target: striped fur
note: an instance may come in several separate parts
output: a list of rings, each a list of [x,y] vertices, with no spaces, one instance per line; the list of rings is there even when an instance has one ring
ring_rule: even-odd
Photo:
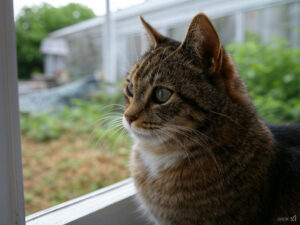
[[[269,130],[259,118],[248,96],[246,87],[238,74],[230,57],[218,42],[219,39],[209,19],[204,14],[199,14],[193,19],[184,42],[180,43],[157,34],[150,35],[155,44],[133,67],[126,79],[125,87],[129,82],[133,82],[134,92],[132,98],[127,92],[125,88],[126,108],[124,115],[136,118],[130,125],[124,117],[123,124],[133,136],[135,143],[132,150],[130,168],[141,202],[155,224],[166,225],[235,225],[276,224],[276,217],[285,215],[273,215],[271,205],[271,184],[273,166],[277,156],[278,152],[271,134]],[[154,88],[162,86],[174,91],[169,100],[162,104],[157,104],[153,99]],[[204,44],[207,38],[216,42],[216,51],[205,48],[212,43]],[[147,31],[152,32],[154,28],[147,24]],[[196,31],[198,24],[201,28],[200,32]],[[155,36],[159,36],[159,40],[155,43]]]

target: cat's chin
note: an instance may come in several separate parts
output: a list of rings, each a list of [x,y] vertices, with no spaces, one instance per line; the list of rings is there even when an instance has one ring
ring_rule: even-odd
[[[151,131],[139,128],[137,128],[134,124],[134,123],[130,126],[124,117],[122,121],[124,126],[126,130],[128,130],[130,134],[134,141],[143,143],[155,146],[160,145],[166,142],[170,139],[170,137],[157,134],[156,133],[155,131]]]

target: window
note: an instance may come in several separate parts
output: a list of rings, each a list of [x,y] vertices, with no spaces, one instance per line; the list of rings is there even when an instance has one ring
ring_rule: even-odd
[[[25,215],[24,214],[23,189],[22,178],[21,155],[19,129],[18,104],[17,106],[18,99],[16,65],[16,57],[15,44],[14,29],[13,14],[12,1],[7,0],[1,2],[0,13],[0,79],[0,163],[0,176],[1,180],[0,185],[1,192],[0,193],[0,220],[1,224],[24,224]]]
[[[130,147],[130,138],[124,134],[120,134],[123,97],[121,88],[116,87],[117,91],[108,92],[109,88],[114,89],[115,85],[106,84],[110,82],[116,83],[116,77],[106,75],[114,73],[110,69],[117,66],[104,66],[115,64],[116,56],[108,54],[115,44],[112,40],[113,34],[106,32],[107,26],[103,17],[97,18],[94,13],[102,4],[92,2],[93,9],[65,0],[53,6],[40,3],[33,6],[22,0],[15,0],[16,4],[21,2],[26,8],[19,11],[16,21],[16,30],[18,65],[21,70],[18,72],[20,91],[19,99],[23,169],[25,214],[28,215],[113,184],[129,177],[128,162]],[[118,75],[120,81],[126,73],[123,69]],[[41,51],[43,55],[44,68],[42,68],[42,56],[37,56]],[[36,39],[41,43],[40,47],[35,45]],[[42,36],[42,30],[50,33]],[[90,4],[86,1],[80,1],[84,4]],[[43,0],[51,5],[51,1]],[[105,1],[100,2],[105,6]],[[106,47],[111,43],[111,48]]]
[[[6,0],[1,2],[0,15],[0,30],[1,34],[0,39],[0,104],[0,176],[1,180],[0,185],[0,224],[25,224],[22,172],[19,120],[18,101],[17,74],[15,40],[13,14],[13,5],[11,0]],[[102,221],[112,224],[119,224],[120,220],[128,221],[128,224],[142,224],[141,219],[135,217],[132,213],[128,213],[127,209],[131,208],[133,213],[136,209],[131,200],[135,194],[135,190],[130,179],[122,182],[71,201],[28,217],[26,224],[53,224],[56,212],[62,212],[56,218],[58,223],[63,224],[67,223],[78,224],[97,224]],[[80,212],[74,218],[74,211]],[[118,217],[113,216],[118,212]],[[47,223],[42,222],[47,220]],[[116,193],[111,195],[114,191]],[[100,210],[102,215],[99,214]]]
[[[0,148],[0,224],[7,224],[65,224],[124,224],[145,224],[143,218],[139,216],[134,200],[136,192],[130,178],[109,186],[28,216],[25,218],[23,181],[22,174],[19,115],[18,104],[17,69],[13,9],[12,0],[2,0],[0,10]],[[288,15],[287,22],[293,27],[299,27],[299,0],[272,0],[264,1],[256,0],[245,2],[237,0],[228,0],[218,1],[218,5],[211,1],[182,1],[178,0],[175,5],[168,1],[147,1],[146,5],[137,7],[126,11],[120,12],[116,18],[119,22],[116,26],[118,31],[117,40],[120,52],[124,52],[133,46],[137,51],[137,57],[145,48],[145,41],[140,32],[141,28],[137,18],[131,27],[131,22],[140,14],[144,14],[147,20],[160,29],[166,31],[175,38],[180,36],[181,32],[176,29],[187,23],[194,14],[198,13],[198,9],[203,9],[207,14],[216,19],[227,16],[229,24],[233,20],[234,32],[234,37],[229,36],[240,42],[244,40],[246,29],[251,29],[258,32],[257,27],[262,27],[256,21],[260,21],[258,15],[267,19],[273,9],[279,15],[282,10],[286,10]],[[46,68],[47,73],[55,73],[66,65],[69,61],[62,59],[63,54],[71,50],[66,47],[66,40],[61,37],[69,33],[68,42],[77,45],[78,38],[72,33],[88,24],[82,24],[52,33],[55,38],[56,45],[60,46],[60,55],[53,57],[44,57],[48,65],[55,64],[55,66]],[[95,40],[91,36],[99,31],[93,28],[84,46],[79,44],[79,49],[74,49],[76,55],[84,49],[90,48],[94,63],[102,59],[95,50]],[[102,74],[98,68],[85,63],[82,59],[75,57],[73,63],[78,64],[83,63],[79,73],[86,72],[101,78]],[[115,57],[115,63],[128,68],[127,63],[132,64],[136,58],[134,51],[130,56],[130,62],[126,62],[126,56],[118,53]],[[299,44],[299,33],[291,29],[287,34],[295,46]],[[286,29],[284,24],[276,27],[276,33],[282,33]],[[262,33],[264,41],[270,39],[267,27]],[[102,19],[96,18],[89,26],[93,24],[102,23]],[[45,49],[49,45],[53,44],[52,40],[45,40]],[[270,18],[264,22],[264,26],[270,26]],[[163,20],[156,15],[164,15],[169,19]],[[116,71],[121,74],[125,71],[122,67]],[[73,15],[78,18],[78,12]],[[217,22],[222,27],[221,20]],[[290,77],[285,78],[289,83]]]

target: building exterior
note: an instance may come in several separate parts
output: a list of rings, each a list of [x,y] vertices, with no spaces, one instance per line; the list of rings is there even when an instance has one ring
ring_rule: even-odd
[[[45,38],[42,42],[40,50],[44,57],[44,73],[46,78],[50,79],[54,77],[59,76],[66,68],[66,62],[65,62],[67,55],[68,57],[69,50],[67,41],[63,38],[57,38],[53,39],[49,38]]]
[[[116,81],[122,78],[134,63],[145,51],[148,47],[149,42],[141,25],[138,16],[142,15],[145,19],[162,33],[171,37],[177,40],[182,40],[186,31],[189,22],[193,16],[200,12],[206,13],[213,21],[220,35],[223,46],[233,42],[243,42],[246,37],[246,32],[251,32],[259,34],[263,42],[269,42],[275,35],[289,40],[292,46],[300,46],[300,0],[173,0],[159,1],[153,0],[112,14],[114,33],[113,40],[116,58],[113,63],[116,68],[117,76],[110,79],[109,74],[103,74],[103,62],[105,57],[103,32],[105,21],[105,17],[100,17],[88,20],[75,25],[58,30],[50,34],[47,38],[52,40],[61,39],[65,40],[69,48],[69,53],[65,58],[65,68],[70,74],[73,79],[89,75],[95,75],[104,79]],[[45,68],[49,68],[46,56],[45,61]]]

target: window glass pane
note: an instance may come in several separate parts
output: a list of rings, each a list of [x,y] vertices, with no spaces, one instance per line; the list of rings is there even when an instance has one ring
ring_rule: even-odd
[[[126,133],[122,130],[121,120],[123,109],[122,81],[126,73],[140,54],[140,34],[118,35],[122,54],[127,51],[127,45],[136,50],[126,60],[126,55],[115,54],[116,62],[124,63],[116,71],[117,75],[112,81],[105,73],[104,62],[109,63],[105,58],[108,54],[103,50],[105,34],[104,14],[106,5],[104,1],[66,1],[46,1],[14,0],[17,42],[19,87],[20,115],[21,125],[24,184],[26,211],[26,215],[90,192],[129,177],[128,164],[128,158],[131,141]],[[142,3],[144,0],[126,1],[116,1],[112,0],[110,5],[113,12],[120,12]]]
[[[14,0],[18,62],[20,113],[21,122],[24,182],[26,209],[27,214],[46,208],[119,181],[130,176],[128,167],[131,139],[122,127],[121,120],[124,109],[122,84],[124,77],[131,67],[149,48],[150,42],[138,18],[140,14],[161,33],[176,40],[180,41],[184,38],[189,22],[195,14],[195,9],[215,9],[207,12],[218,31],[222,43],[234,60],[242,77],[247,85],[254,103],[262,117],[270,123],[290,122],[299,122],[299,112],[294,106],[299,104],[299,86],[298,65],[295,61],[299,54],[300,34],[300,2],[275,1],[279,4],[268,4],[264,1],[257,1],[257,5],[247,8],[245,4],[237,2],[235,7],[220,7],[228,1],[207,1],[189,0],[177,1],[145,0],[110,0],[111,20],[107,23],[105,0],[98,1],[90,0],[47,0],[43,1],[23,0]],[[283,39],[274,40],[275,36]]]

